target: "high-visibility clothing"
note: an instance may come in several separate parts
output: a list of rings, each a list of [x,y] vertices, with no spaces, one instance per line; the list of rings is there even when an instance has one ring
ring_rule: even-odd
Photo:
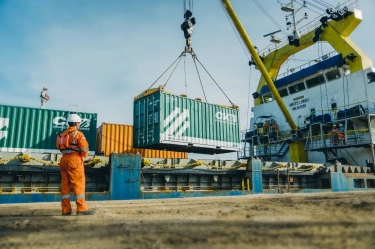
[[[272,124],[272,129],[273,131],[277,131],[278,129],[278,125],[275,123]]]
[[[61,199],[62,213],[68,213],[72,212],[70,201],[70,188],[72,188],[76,200],[77,212],[83,212],[89,209],[85,201],[85,178],[83,162],[83,158],[89,154],[88,149],[89,145],[83,133],[79,131],[74,127],[70,127],[62,133],[73,134],[75,136],[69,136],[70,142],[69,140],[70,145],[65,151],[60,161],[61,183]],[[60,149],[59,147],[56,148]]]
[[[268,133],[270,132],[270,125],[269,121],[266,121],[264,124],[265,132]]]
[[[333,127],[331,131],[332,137],[333,137],[332,139],[332,143],[335,145],[339,144],[338,143],[338,137],[339,137],[338,133],[338,129],[334,127]]]

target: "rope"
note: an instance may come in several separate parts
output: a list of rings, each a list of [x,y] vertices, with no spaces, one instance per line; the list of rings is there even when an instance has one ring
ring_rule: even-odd
[[[225,93],[218,84],[213,78],[211,75],[206,69],[197,57],[195,55],[195,58],[207,73],[215,83],[225,96],[232,105],[235,106],[234,104]]]
[[[250,91],[251,75],[251,68],[250,66],[249,79],[249,83],[248,94],[248,98],[247,113],[247,120],[246,127],[249,128],[249,117],[250,101]]]
[[[322,14],[306,6],[306,8],[314,12],[319,15],[320,15]],[[302,5],[304,4],[297,1],[298,4]]]
[[[42,164],[43,165],[48,166],[59,167],[60,165],[60,161],[56,163],[54,163],[51,161],[49,162],[41,160],[34,158],[27,154],[25,154],[21,156],[11,157],[13,158],[1,159],[0,157],[0,165],[6,164],[4,163],[7,161],[20,160],[24,163],[26,163],[32,161],[38,162]],[[101,159],[94,156],[94,157],[87,161],[83,163],[85,167],[86,166],[89,166],[94,165],[101,162]]]
[[[157,79],[148,89],[148,90],[151,89],[151,88],[164,74],[168,71],[170,67],[172,67],[181,56],[183,56],[184,52],[169,66],[166,70],[165,70],[161,76],[160,75],[158,79],[157,77]]]
[[[314,2],[323,6],[327,8],[331,7],[335,7],[327,2],[320,0],[311,0]]]
[[[306,5],[307,4],[323,12],[325,12],[325,9],[320,7],[316,5],[306,1]]]
[[[198,69],[197,65],[196,64],[196,60],[198,60],[195,55],[192,55],[193,59],[197,72],[199,79],[202,89],[205,99],[206,103],[207,101],[206,95],[205,93],[201,79]]]
[[[203,162],[199,160],[193,163],[187,164],[181,164],[177,165],[165,164],[155,163],[149,160],[150,159],[145,159],[143,163],[144,163],[145,166],[158,166],[164,168],[170,168],[178,166],[178,167],[182,167],[197,166],[203,165]]]
[[[177,165],[167,164],[154,163],[148,159],[144,159],[144,165],[147,166],[155,166],[163,168],[172,168],[177,166],[180,168],[185,167],[189,167],[199,166],[203,165],[203,162],[199,160],[193,163],[189,164],[181,164]],[[290,169],[288,170],[292,171],[310,171],[316,167],[315,165],[305,168],[291,168],[291,167],[284,164],[279,164],[274,167],[269,167],[271,168],[266,167],[262,167],[262,171],[270,171],[282,168]],[[247,163],[242,163],[239,165],[234,166],[227,168],[222,168],[225,169],[231,169],[229,170],[237,169],[243,167],[247,167]],[[217,169],[219,167],[215,166],[212,166],[213,169]]]
[[[314,165],[311,166],[303,169],[304,168],[293,168],[289,166],[283,164],[279,164],[274,167],[262,167],[261,171],[272,171],[277,169],[284,168],[289,169],[289,171],[310,171],[315,168],[317,167]],[[241,163],[240,165],[231,167],[231,169],[245,167],[247,166],[247,163]]]

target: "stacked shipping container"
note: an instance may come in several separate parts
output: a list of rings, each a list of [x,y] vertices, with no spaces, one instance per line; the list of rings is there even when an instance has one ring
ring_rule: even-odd
[[[55,147],[57,135],[67,128],[66,120],[69,114],[68,111],[22,107],[4,105],[0,105],[0,152],[51,153],[60,153]],[[187,153],[161,150],[136,149],[132,147],[133,138],[133,128],[131,125],[111,124],[103,123],[97,130],[97,114],[79,112],[78,114],[82,119],[80,130],[84,133],[89,145],[89,149],[90,155],[101,154],[108,156],[113,152],[120,153],[140,153],[143,157],[154,158],[187,158]]]
[[[66,122],[69,112],[67,111],[14,106],[0,105],[0,152],[26,152],[49,153],[59,153],[55,146],[57,135],[67,128]],[[85,113],[79,112],[78,114],[82,119],[81,127],[80,129],[84,134],[89,144],[89,151],[91,156],[95,153],[97,114],[91,113]]]
[[[129,153],[134,154],[139,153],[141,156],[149,158],[187,158],[187,153],[178,152],[161,150],[137,149],[133,148],[133,126],[129,125],[103,123],[97,130],[97,141],[96,154],[102,154],[106,156],[110,155],[112,152],[121,153]]]

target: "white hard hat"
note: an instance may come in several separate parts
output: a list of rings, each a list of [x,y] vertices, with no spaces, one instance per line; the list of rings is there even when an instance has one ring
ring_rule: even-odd
[[[48,88],[44,86],[43,89],[44,90],[48,90]]]
[[[79,115],[75,114],[72,114],[68,116],[68,118],[67,122],[70,123],[81,123],[81,117],[80,119]]]

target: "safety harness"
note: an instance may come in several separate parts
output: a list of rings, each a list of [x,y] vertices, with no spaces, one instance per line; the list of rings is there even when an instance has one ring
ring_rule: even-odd
[[[58,135],[56,142],[56,147],[60,150],[62,154],[69,154],[73,152],[79,152],[83,151],[78,147],[78,145],[75,140],[75,138],[78,132],[79,131],[76,130],[66,133],[65,132]],[[74,134],[71,136],[72,132]]]

